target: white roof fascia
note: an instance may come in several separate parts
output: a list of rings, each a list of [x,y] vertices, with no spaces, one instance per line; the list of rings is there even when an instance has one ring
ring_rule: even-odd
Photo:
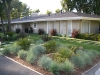
[[[81,17],[64,17],[60,18],[49,18],[43,19],[31,20],[19,21],[15,21],[10,23],[22,23],[29,22],[33,22],[46,21],[52,21],[57,20],[55,21],[60,20],[79,20],[83,18]]]
[[[96,18],[88,17],[82,17],[83,20],[93,20],[100,21],[100,18]]]

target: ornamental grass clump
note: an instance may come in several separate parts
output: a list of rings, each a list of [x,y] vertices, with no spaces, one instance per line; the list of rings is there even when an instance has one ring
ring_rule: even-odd
[[[18,52],[18,56],[22,59],[25,59],[27,56],[27,51],[21,50]]]
[[[49,67],[49,71],[50,71],[55,75],[60,75],[61,70],[62,72],[61,64],[55,61],[52,61]]]
[[[62,65],[62,70],[66,73],[73,73],[74,71],[74,65],[68,60],[66,60]]]
[[[7,48],[6,46],[2,52],[2,54],[7,55],[11,54],[10,53],[10,49],[12,49],[8,46]]]
[[[21,48],[16,42],[14,44],[10,45],[10,50],[11,54],[16,55],[17,55],[18,51],[22,49]]]
[[[34,55],[36,56],[40,56],[45,53],[46,49],[44,46],[38,45],[39,46],[35,46],[33,49],[33,47],[31,48],[33,52]]]
[[[34,63],[37,58],[33,53],[34,52],[30,49],[27,53],[26,61],[27,61],[32,64],[33,63]]]
[[[38,65],[43,68],[47,70],[48,70],[52,61],[53,60],[45,55],[43,55],[38,61]]]

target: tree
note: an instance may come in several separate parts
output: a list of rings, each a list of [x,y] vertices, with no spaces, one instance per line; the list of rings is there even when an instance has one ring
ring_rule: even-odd
[[[3,22],[4,14],[5,16],[4,10],[4,6],[1,0],[0,2],[0,20],[1,18],[2,27],[4,35],[5,35],[5,30]]]
[[[11,13],[11,19],[20,18],[22,17],[31,15],[32,11],[33,12],[27,5],[28,4],[23,3],[18,0],[13,0],[11,4],[11,10],[12,8]]]
[[[32,12],[34,12],[39,13],[40,11],[41,10],[37,9]]]
[[[52,12],[48,10],[47,9],[46,14],[48,14],[48,15],[52,14]]]
[[[63,10],[67,12],[68,10],[67,0],[61,0],[62,11]]]
[[[92,14],[100,15],[100,0],[61,0],[62,9],[66,11],[71,11],[75,9],[79,12],[83,13],[87,13]]]
[[[8,21],[8,31],[11,31],[11,21],[10,16],[11,8],[11,4],[12,0],[2,0],[3,2],[4,7],[6,12],[6,14]]]
[[[58,13],[62,10],[59,9],[56,9],[55,12]]]

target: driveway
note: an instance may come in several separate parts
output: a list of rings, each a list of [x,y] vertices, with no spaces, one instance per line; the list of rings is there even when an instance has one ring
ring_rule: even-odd
[[[33,71],[17,63],[16,63],[13,61],[9,59],[4,56],[0,55],[0,75],[40,75],[40,74]]]

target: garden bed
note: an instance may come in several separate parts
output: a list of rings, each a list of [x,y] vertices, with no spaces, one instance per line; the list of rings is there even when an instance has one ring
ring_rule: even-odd
[[[52,73],[46,70],[45,70],[37,65],[37,63],[33,64],[28,63],[28,62],[17,57],[12,55],[9,55],[11,56],[7,56],[18,62],[28,67],[32,68],[32,69],[37,71],[44,75],[54,75]],[[98,56],[98,58],[97,56],[95,60],[94,58],[92,65],[87,65],[86,67],[82,68],[77,68],[79,67],[75,68],[75,72],[72,74],[68,74],[71,75],[82,75],[82,73],[83,73],[94,66],[95,65],[99,62],[100,62],[100,56]]]
[[[28,37],[22,39],[22,38],[17,41],[13,43],[8,46],[5,46],[4,50],[1,52],[5,55],[6,55],[11,58],[18,62],[31,68],[43,74],[44,75],[76,75],[80,75],[85,72],[85,71],[89,69],[97,63],[99,62],[100,58],[100,52],[99,45],[97,46],[94,45],[95,42],[93,41],[88,41],[76,39],[60,38],[54,38],[48,37],[48,35],[45,36],[45,35],[41,37],[32,35]]]

